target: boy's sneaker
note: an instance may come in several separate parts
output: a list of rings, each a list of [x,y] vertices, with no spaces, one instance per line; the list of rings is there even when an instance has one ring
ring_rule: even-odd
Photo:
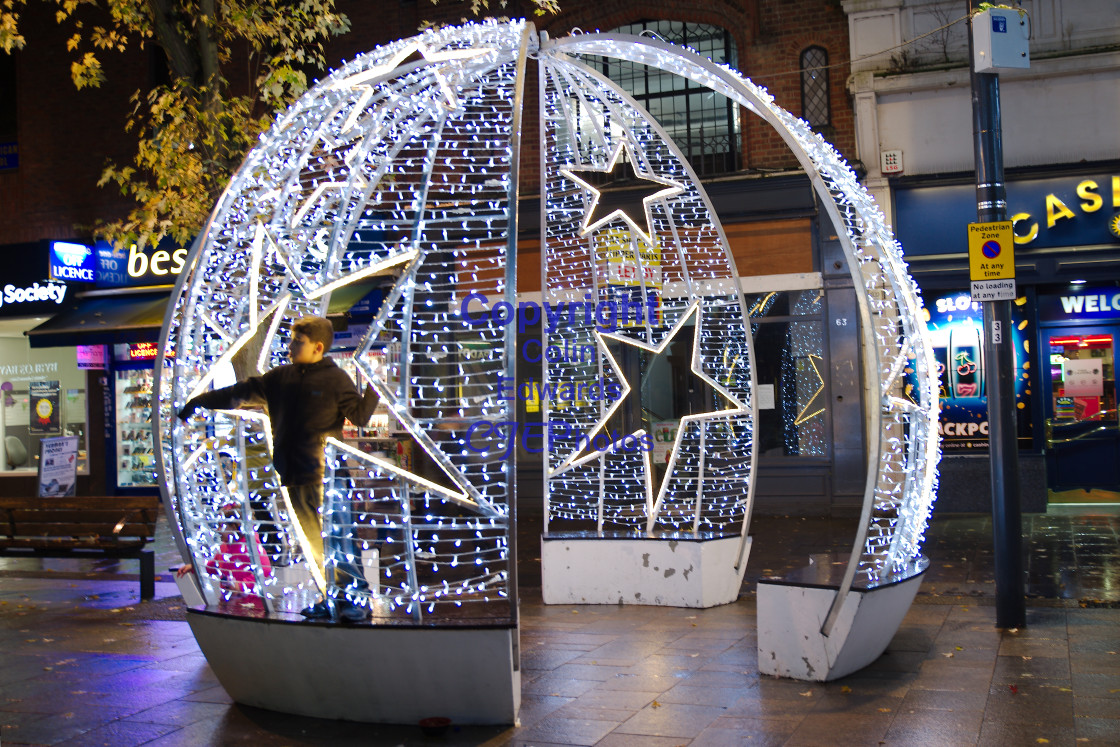
[[[342,622],[352,623],[363,622],[369,620],[371,616],[371,612],[370,608],[363,605],[356,604],[344,599],[338,601],[338,619]]]
[[[302,610],[300,614],[308,620],[330,620],[334,618],[334,611],[331,604],[327,600],[323,600]]]

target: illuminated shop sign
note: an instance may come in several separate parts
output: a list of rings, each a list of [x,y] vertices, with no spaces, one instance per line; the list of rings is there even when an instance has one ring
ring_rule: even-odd
[[[48,258],[51,252],[50,241],[40,241],[9,245],[0,270],[0,318],[50,316],[58,313],[66,302],[72,299],[73,293],[66,283],[48,279]]]
[[[77,368],[82,369],[91,369],[102,370],[106,369],[107,358],[105,345],[76,345],[76,354]]]
[[[82,244],[70,242],[55,241],[50,244],[49,261],[49,275],[51,280],[93,283],[96,277],[97,258],[92,248]]]
[[[1069,293],[1055,296],[1039,297],[1039,317],[1041,321],[1098,320],[1120,318],[1120,288],[1113,286],[1107,287],[1088,287],[1072,289]]]
[[[147,247],[140,249],[135,244],[127,248],[113,246],[107,242],[98,242],[95,247],[97,258],[96,280],[100,286],[137,286],[173,284],[184,268],[188,252],[187,248],[171,246]]]
[[[136,343],[117,343],[112,346],[112,359],[118,363],[143,362],[152,362],[158,357],[158,342],[138,342]]]
[[[1015,246],[1027,249],[1120,244],[1120,174],[1101,174],[1092,176],[1016,180],[1006,184],[1009,217],[1013,224]],[[975,221],[975,184],[898,189],[895,194],[896,232],[906,253],[913,256],[964,252],[968,248],[945,232],[944,226],[957,224],[962,226]]]
[[[1085,179],[1077,182],[1075,187],[1069,185],[1045,194],[1042,199],[1043,205],[1035,205],[1032,209],[1013,213],[1011,217],[1016,245],[1030,245],[1039,239],[1040,231],[1048,231],[1057,227],[1065,221],[1075,222],[1088,220],[1087,216],[1100,212],[1103,216],[1107,216],[1107,229],[1114,240],[1120,239],[1120,176],[1111,176],[1111,179]],[[1101,211],[1105,205],[1111,207],[1112,211]],[[1020,203],[1011,203],[1009,198],[1009,204],[1018,207]]]
[[[982,340],[983,320],[982,305],[972,301],[967,291],[929,298],[927,302],[928,323],[938,370],[940,408],[939,429],[946,452],[988,448],[988,423],[987,394],[984,387],[985,367]],[[1019,447],[1029,448],[1031,444],[1030,393],[1031,389],[1028,322],[1025,309],[1025,297],[1012,302],[1012,340],[1015,371],[1015,404],[1021,414],[1018,420]]]
[[[149,342],[142,342],[127,345],[127,359],[134,361],[142,360],[145,361],[155,361],[158,351],[158,344]]]
[[[19,315],[33,315],[45,304],[50,304],[52,312],[57,305],[61,305],[67,294],[67,286],[61,283],[49,282],[42,283],[34,282],[28,285],[19,285],[11,283],[4,284],[0,290],[0,309],[7,311],[6,316]]]

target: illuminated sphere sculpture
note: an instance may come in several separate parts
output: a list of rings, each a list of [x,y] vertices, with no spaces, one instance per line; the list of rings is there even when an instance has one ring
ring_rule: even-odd
[[[550,509],[626,516],[632,528],[745,534],[751,507],[752,401],[748,325],[722,231],[685,160],[641,108],[578,60],[584,54],[631,60],[691,78],[764,118],[783,136],[803,165],[839,232],[860,294],[866,377],[876,385],[869,432],[869,474],[862,526],[835,608],[856,580],[872,585],[915,566],[932,499],[937,458],[935,369],[914,286],[882,216],[835,150],[746,79],[689,51],[644,38],[586,35],[555,41],[537,38],[530,24],[515,21],[444,28],[378,48],[329,74],[278,119],[236,173],[192,251],[166,319],[157,372],[157,452],[166,504],[185,558],[194,564],[206,604],[191,624],[225,688],[240,702],[315,715],[373,721],[409,720],[431,700],[460,720],[503,721],[515,714],[520,691],[515,657],[517,614],[512,520],[514,460],[506,454],[513,408],[502,383],[515,377],[516,329],[497,314],[463,314],[470,297],[514,305],[520,122],[527,56],[535,53],[542,76],[543,265],[558,270],[597,241],[625,244],[639,269],[652,246],[662,258],[658,324],[606,332],[573,325],[560,332],[605,349],[638,343],[653,349],[673,335],[694,335],[694,372],[720,393],[720,412],[682,427],[676,467],[656,493],[635,454],[619,455],[616,493],[583,492],[592,460],[614,460],[614,454],[547,449]],[[375,624],[343,629],[294,622],[324,581],[308,554],[271,461],[267,413],[238,409],[181,425],[174,414],[194,394],[285,362],[290,323],[300,316],[326,313],[335,298],[356,299],[377,284],[386,292],[377,317],[350,357],[356,378],[371,384],[417,449],[412,462],[339,441],[328,444],[323,534],[343,540],[328,544],[327,562],[356,561],[373,568],[369,597]],[[493,656],[493,641],[424,646],[438,654],[447,677],[416,692],[369,691],[347,700],[373,676],[351,652],[353,637],[416,631],[434,641],[441,633],[420,623],[501,628],[507,632],[505,654]],[[590,172],[607,170],[622,158],[640,178],[662,185],[647,202],[645,219],[591,225],[596,194]],[[546,276],[545,301],[576,300],[596,271],[585,263],[565,283]],[[591,435],[610,413],[574,408],[554,418]],[[275,639],[260,645],[233,624],[247,618],[292,624],[268,627]],[[489,692],[477,669],[495,658],[513,673]],[[402,645],[396,638],[370,666],[384,666]],[[904,370],[916,370],[919,387],[904,392]],[[460,660],[455,655],[473,646],[489,658]],[[313,695],[335,684],[331,699]]]

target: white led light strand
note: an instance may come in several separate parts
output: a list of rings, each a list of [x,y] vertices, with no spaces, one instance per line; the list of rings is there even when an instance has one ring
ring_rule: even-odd
[[[771,96],[730,68],[712,63],[695,52],[647,38],[597,34],[576,36],[542,45],[541,57],[560,59],[567,55],[593,55],[635,62],[685,77],[740,104],[761,117],[785,140],[811,179],[826,212],[840,230],[840,239],[857,283],[867,375],[878,382],[877,400],[869,406],[869,475],[860,530],[850,563],[823,631],[827,634],[849,588],[856,580],[870,587],[914,571],[936,490],[936,467],[940,454],[937,430],[937,367],[921,314],[921,305],[914,282],[906,272],[902,254],[882,214],[839,154],[806,124],[775,105]],[[918,385],[908,397],[903,395],[896,371],[901,357],[913,363]]]
[[[576,306],[583,312],[547,333],[545,342],[557,349],[593,351],[582,360],[552,360],[546,368],[545,389],[563,394],[562,385],[616,387],[619,395],[592,401],[552,399],[543,403],[550,431],[577,433],[584,438],[577,445],[550,445],[547,479],[547,524],[550,534],[593,524],[600,531],[643,533],[693,532],[717,536],[741,534],[749,513],[754,445],[751,402],[751,343],[735,270],[725,237],[691,167],[648,113],[599,73],[562,54],[551,52],[539,58],[542,78],[545,227],[542,249],[542,296],[554,307]],[[620,449],[621,438],[646,436],[646,430],[612,433],[608,443],[587,444],[616,414],[634,386],[605,344],[606,339],[652,356],[661,355],[677,336],[691,339],[690,371],[708,386],[707,398],[697,413],[680,418],[660,486],[654,484],[648,449]],[[624,153],[636,177],[663,187],[642,199],[634,214],[599,209],[604,191],[585,180],[590,172],[612,173]],[[643,318],[610,319],[605,331],[598,310],[625,307],[629,313],[635,300]],[[680,332],[686,321],[694,325],[692,336]]]

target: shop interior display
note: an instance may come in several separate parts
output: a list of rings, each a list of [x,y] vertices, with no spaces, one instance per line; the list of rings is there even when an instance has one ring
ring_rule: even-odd
[[[114,379],[117,405],[116,434],[117,455],[117,479],[118,487],[154,486],[157,480],[152,429],[152,392],[154,373],[149,369],[117,371]]]

